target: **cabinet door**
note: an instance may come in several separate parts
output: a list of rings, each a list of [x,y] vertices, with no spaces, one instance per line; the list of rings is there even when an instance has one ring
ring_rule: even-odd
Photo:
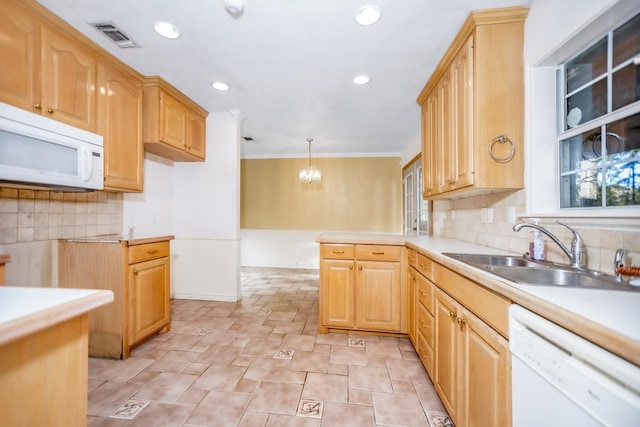
[[[142,92],[141,85],[127,76],[119,70],[104,64],[99,64],[97,78],[99,91],[97,107],[98,123],[98,133],[104,137],[104,168],[105,188],[123,191],[143,191],[143,158],[142,127]]]
[[[465,409],[464,414],[460,412],[461,425],[474,426],[511,426],[511,398],[510,357],[508,341],[501,336],[481,320],[465,309],[462,315],[465,322],[462,327],[463,347],[461,352],[464,356],[462,369],[464,381],[461,389],[464,393],[464,403],[459,406]]]
[[[438,128],[438,100],[437,91],[434,91],[427,99],[422,109],[422,133],[423,137],[422,144],[423,180],[423,197],[427,197],[436,193],[436,155]]]
[[[455,188],[465,187],[473,184],[473,134],[472,130],[473,80],[473,36],[471,36],[462,47],[460,51],[454,59],[452,64],[453,100],[453,130],[454,136],[452,142],[449,146],[451,153],[450,157],[452,170],[451,177]]]
[[[415,348],[416,346],[416,326],[417,322],[416,311],[417,292],[416,273],[409,267],[408,302],[408,335]]]
[[[401,297],[400,262],[368,261],[357,261],[356,282],[356,326],[361,329],[400,332],[401,328]]]
[[[435,188],[437,193],[446,192],[452,188],[453,180],[452,164],[453,160],[450,148],[454,135],[452,124],[452,90],[451,73],[447,72],[443,76],[438,88],[437,133],[435,148]]]
[[[186,137],[187,143],[187,151],[191,154],[203,159],[205,158],[205,152],[206,130],[205,117],[197,112],[188,109],[187,114],[187,133]]]
[[[129,345],[134,345],[154,333],[169,323],[170,316],[169,293],[170,278],[169,273],[169,258],[166,257],[129,265],[129,337],[128,341]]]
[[[185,106],[179,101],[161,90],[160,95],[160,140],[166,143],[186,151],[187,145],[186,141],[187,115],[187,111]]]
[[[92,132],[96,132],[95,113],[96,62],[94,58],[78,44],[68,37],[46,28],[42,28],[42,107],[45,115],[66,123]]]
[[[0,101],[28,110],[38,111],[34,105],[40,106],[40,95],[39,90],[40,84],[38,77],[40,48],[39,37],[39,23],[27,12],[21,7],[11,2],[3,2],[0,18]]]
[[[460,382],[458,365],[461,356],[459,353],[460,347],[457,321],[458,304],[442,291],[436,289],[435,300],[435,376],[434,385],[444,405],[452,419],[457,423],[457,411],[459,407],[458,399]]]
[[[323,318],[323,324],[327,326],[354,328],[355,325],[354,306],[354,260],[332,260],[322,259],[321,271],[322,282],[320,295]]]

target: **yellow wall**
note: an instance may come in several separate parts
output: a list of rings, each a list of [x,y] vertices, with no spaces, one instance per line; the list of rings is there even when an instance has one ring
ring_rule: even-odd
[[[308,165],[308,159],[241,159],[241,229],[280,229],[388,232],[402,232],[402,175],[399,157],[374,157],[369,158],[320,158],[312,160],[312,164],[322,172],[322,182],[314,184],[303,184],[298,179],[299,170]]]

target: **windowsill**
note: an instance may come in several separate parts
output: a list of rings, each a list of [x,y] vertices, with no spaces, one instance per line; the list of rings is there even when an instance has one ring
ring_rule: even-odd
[[[632,229],[637,231],[640,227],[640,208],[635,207],[631,208],[621,208],[618,210],[599,209],[596,211],[592,209],[587,210],[583,209],[575,209],[552,212],[537,213],[535,212],[528,212],[518,215],[519,218],[530,221],[535,221],[541,224],[549,224],[554,223],[558,220],[565,221],[571,225],[612,229]]]

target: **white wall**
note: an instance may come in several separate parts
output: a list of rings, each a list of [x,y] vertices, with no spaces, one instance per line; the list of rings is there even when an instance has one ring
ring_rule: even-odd
[[[235,113],[211,113],[207,119],[206,163],[176,163],[173,187],[173,197],[175,221],[175,240],[171,249],[174,255],[173,294],[175,298],[189,298],[211,300],[236,301],[240,299],[240,236],[239,232],[240,166],[240,121]]]
[[[129,226],[135,227],[134,237],[176,235],[171,244],[171,293],[173,298],[189,298],[209,300],[236,301],[240,298],[239,251],[239,167],[240,128],[238,118],[233,113],[210,113],[207,119],[206,152],[207,161],[202,163],[180,162],[172,163],[158,157],[147,155],[145,162],[145,191],[139,194],[126,194],[124,202],[124,234]]]
[[[241,229],[241,262],[242,266],[319,269],[319,244],[314,241],[324,231],[316,230],[273,230]]]

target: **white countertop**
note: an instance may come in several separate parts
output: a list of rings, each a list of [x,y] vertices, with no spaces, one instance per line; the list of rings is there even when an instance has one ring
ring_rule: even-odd
[[[343,233],[326,233],[318,237],[318,243],[332,243],[391,244],[398,245],[405,244],[424,253],[445,266],[485,285],[490,289],[500,293],[514,302],[536,312],[552,321],[573,329],[579,328],[582,336],[587,339],[594,339],[596,343],[615,352],[615,346],[620,343],[631,344],[631,349],[640,348],[640,292],[617,291],[553,286],[527,285],[517,284],[498,277],[483,269],[473,267],[442,254],[446,252],[513,255],[513,253],[457,240],[426,236],[408,236],[393,234]],[[611,330],[617,337],[609,342],[610,335],[606,332]],[[634,359],[635,364],[640,360],[639,353]]]
[[[94,290],[59,288],[27,287],[16,287],[0,286],[0,345],[3,345],[83,314],[95,308],[113,301],[113,292],[106,290]]]

